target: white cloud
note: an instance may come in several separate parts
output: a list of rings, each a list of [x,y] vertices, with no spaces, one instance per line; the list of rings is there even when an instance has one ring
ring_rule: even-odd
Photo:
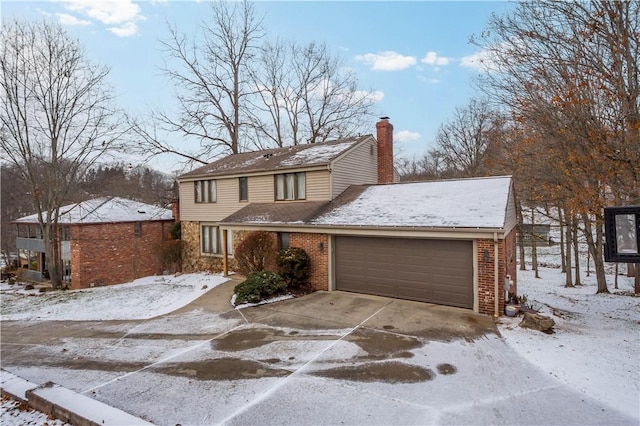
[[[66,9],[78,13],[107,25],[111,25],[108,30],[119,36],[124,37],[135,35],[138,29],[136,21],[147,19],[141,13],[141,9],[139,5],[129,0],[63,0]]]
[[[446,57],[438,56],[438,54],[437,53],[433,51],[429,51],[421,60],[422,63],[430,65],[448,65],[450,61],[450,59]]]
[[[419,133],[406,130],[402,130],[394,134],[394,140],[396,140],[400,142],[407,142],[419,139],[421,136]]]
[[[362,55],[357,55],[355,59],[371,65],[373,70],[392,71],[402,70],[415,65],[417,61],[415,57],[411,56],[406,56],[396,52],[390,51],[385,51],[374,54],[370,53]]]
[[[480,50],[471,55],[462,57],[460,62],[461,66],[475,69],[481,71],[489,71],[496,70],[497,66],[494,61],[494,56],[492,52],[485,50]]]
[[[64,25],[77,26],[91,26],[91,21],[83,20],[71,15],[64,13],[56,13],[56,17],[57,16],[60,23]]]
[[[126,37],[131,36],[136,34],[138,28],[136,22],[129,22],[117,27],[111,27],[107,29],[117,35],[121,37]]]
[[[68,9],[82,13],[105,24],[120,24],[139,19],[141,10],[139,6],[130,0],[65,0],[64,3]]]

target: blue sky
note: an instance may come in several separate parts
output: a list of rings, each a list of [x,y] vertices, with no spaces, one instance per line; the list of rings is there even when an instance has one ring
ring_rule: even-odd
[[[264,25],[268,37],[307,42],[314,41],[326,43],[331,50],[342,57],[345,65],[356,71],[362,89],[377,92],[376,111],[391,118],[395,132],[396,152],[409,157],[422,155],[434,145],[438,126],[452,116],[455,107],[464,107],[477,92],[473,82],[479,71],[476,58],[483,53],[468,41],[472,34],[479,35],[486,26],[491,13],[501,14],[513,7],[512,3],[481,1],[420,1],[400,2],[326,1],[322,2],[294,1],[274,2],[258,1],[255,8],[259,15],[264,15]],[[172,107],[171,87],[159,69],[162,62],[159,40],[166,39],[167,22],[176,25],[179,31],[190,34],[209,13],[208,1],[150,1],[112,0],[4,1],[0,5],[3,20],[14,17],[37,19],[45,17],[62,22],[84,45],[92,61],[111,67],[109,80],[117,92],[119,105],[132,113],[143,113],[151,106]],[[170,172],[175,159],[164,158],[153,165]],[[375,132],[375,120],[371,121],[371,133]]]

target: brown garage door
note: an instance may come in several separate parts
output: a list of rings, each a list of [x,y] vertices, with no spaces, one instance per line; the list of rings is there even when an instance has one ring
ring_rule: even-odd
[[[473,308],[473,282],[472,241],[352,237],[336,236],[335,253],[336,289],[413,300],[466,308]]]

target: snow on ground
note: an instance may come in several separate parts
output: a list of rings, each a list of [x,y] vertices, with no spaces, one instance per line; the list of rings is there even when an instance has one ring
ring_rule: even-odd
[[[0,424],[4,426],[20,426],[33,425],[64,426],[69,424],[59,420],[51,419],[45,414],[22,405],[17,401],[5,398],[2,398],[2,401],[0,405]]]
[[[596,294],[595,273],[586,278],[586,271],[582,271],[582,287],[564,288],[565,276],[557,268],[539,268],[540,278],[536,279],[533,271],[518,271],[518,294],[527,296],[528,303],[543,314],[551,317],[556,323],[554,334],[549,335],[519,327],[520,318],[500,318],[498,326],[507,344],[532,364],[581,392],[636,418],[640,417],[640,365],[637,352],[640,347],[640,297],[632,296],[633,278],[618,276],[619,290],[613,290],[613,275],[606,276],[611,294]]]
[[[640,298],[629,295],[633,287],[632,279],[620,275],[618,294],[596,294],[595,273],[586,278],[586,271],[582,271],[582,287],[564,288],[564,275],[556,268],[540,268],[540,279],[535,279],[533,271],[518,271],[518,291],[520,295],[527,295],[528,303],[556,321],[555,333],[550,335],[518,327],[520,318],[500,318],[499,329],[507,345],[538,369],[579,391],[587,397],[600,401],[636,419],[640,418],[640,371],[637,352],[640,347]],[[4,284],[0,288],[1,320],[104,320],[147,319],[178,309],[226,280],[220,275],[186,274],[178,276],[160,276],[143,278],[127,284],[83,290],[45,293],[23,290],[21,286]],[[43,424],[45,421],[27,419],[12,423],[12,406],[3,400],[1,424]],[[554,248],[541,248],[540,261],[552,266],[557,259]],[[613,291],[613,276],[608,274],[609,289]],[[471,354],[469,360],[455,360],[459,366],[472,359]]]
[[[171,312],[184,306],[218,285],[228,280],[220,275],[198,273],[192,274],[154,276],[138,279],[129,283],[81,290],[46,292],[41,293],[37,290],[24,290],[24,285],[19,283],[12,285],[5,283],[0,284],[0,316],[2,320],[63,320],[67,321],[112,320],[126,320],[147,319]]]

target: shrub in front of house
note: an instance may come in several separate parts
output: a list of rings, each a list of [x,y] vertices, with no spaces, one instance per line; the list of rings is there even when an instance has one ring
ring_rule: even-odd
[[[242,275],[247,276],[252,273],[265,270],[274,263],[275,257],[274,240],[273,235],[268,232],[262,231],[248,232],[235,248],[234,257],[236,261],[237,271]]]
[[[166,240],[161,242],[159,248],[159,253],[161,260],[163,270],[172,273],[180,271],[182,264],[182,241],[178,239],[178,240],[173,239],[171,240]]]
[[[175,222],[172,226],[170,231],[171,237],[174,240],[180,240],[181,238],[181,222]]]
[[[299,287],[306,283],[308,279],[310,271],[310,259],[307,253],[302,248],[293,247],[279,251],[276,259],[277,271],[284,279],[290,287]]]
[[[287,289],[287,284],[280,275],[271,271],[261,271],[249,274],[246,280],[235,286],[234,293],[236,294],[235,305],[246,303],[257,303]]]

